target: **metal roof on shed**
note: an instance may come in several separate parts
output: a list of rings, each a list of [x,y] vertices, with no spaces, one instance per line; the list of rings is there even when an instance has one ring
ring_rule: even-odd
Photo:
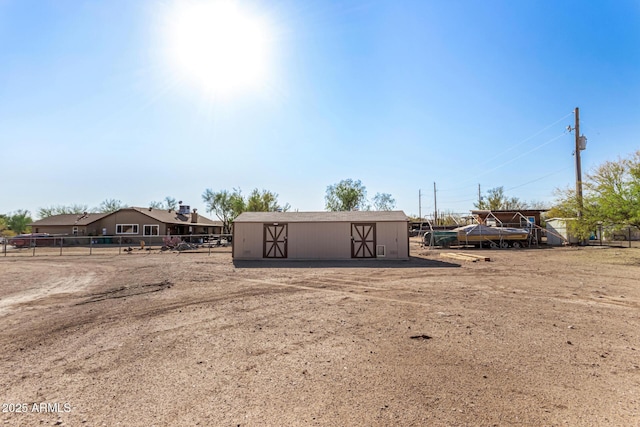
[[[399,221],[404,222],[410,220],[403,211],[349,211],[327,212],[245,212],[239,215],[234,221],[234,223],[253,223],[276,222],[285,222],[289,223],[296,222],[302,223],[313,222],[395,222]]]

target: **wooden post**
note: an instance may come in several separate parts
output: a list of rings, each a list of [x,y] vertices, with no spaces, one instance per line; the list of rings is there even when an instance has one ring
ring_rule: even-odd
[[[437,202],[437,194],[436,196],[437,191],[436,186],[436,182],[434,182],[434,222],[437,227],[438,223],[438,219]]]
[[[576,170],[576,196],[578,200],[578,218],[582,217],[583,205],[583,199],[582,184],[581,171],[580,138],[579,109],[577,106],[575,109],[575,148]]]

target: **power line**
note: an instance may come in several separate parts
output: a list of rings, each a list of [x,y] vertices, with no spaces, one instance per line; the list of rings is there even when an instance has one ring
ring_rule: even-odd
[[[511,151],[515,149],[554,126],[566,119],[568,117],[575,113],[571,112],[566,115],[536,132],[508,149],[480,164],[480,166],[485,165]],[[477,178],[508,164],[541,147],[557,139],[566,133],[563,131],[563,134],[553,139],[546,142],[524,154],[522,154],[488,171],[483,172],[463,182],[476,181]],[[442,191],[454,191],[466,188],[466,186],[453,189],[445,189]]]
[[[482,165],[489,163],[499,157],[515,149],[537,136],[543,132],[556,125],[567,118],[573,114],[573,112],[571,112],[559,119],[553,123],[545,127],[529,137],[523,140],[517,144],[502,152],[481,164]]]
[[[539,181],[561,172],[562,172],[571,168],[571,165],[566,167],[562,168],[537,178],[515,186],[505,189],[505,191],[509,191],[520,188]],[[444,201],[448,204],[462,203],[464,202],[477,201],[477,198],[473,197],[475,198],[471,198],[460,200],[454,200],[452,201],[445,198]],[[438,190],[441,191],[443,190]]]
[[[547,145],[565,135],[564,131],[563,133],[541,144],[536,147],[513,158],[512,159],[482,173],[477,175],[474,178],[480,177],[492,172],[517,160]]]
[[[558,173],[566,170],[572,168],[572,166],[568,166],[550,173],[541,177],[513,187],[510,187],[504,191],[508,191],[523,187],[530,184],[541,180]]]

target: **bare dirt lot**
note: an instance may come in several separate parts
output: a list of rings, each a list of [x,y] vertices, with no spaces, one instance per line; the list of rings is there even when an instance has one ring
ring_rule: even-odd
[[[91,256],[9,256],[0,258],[0,425],[21,426],[52,425],[94,426],[409,425],[461,426],[466,425],[610,425],[621,426],[640,425],[640,248],[576,248],[464,251],[489,256],[492,262],[466,262],[440,257],[441,251],[421,249],[412,241],[412,260],[403,262],[386,261],[233,263],[229,250],[195,254],[158,253],[102,254]]]

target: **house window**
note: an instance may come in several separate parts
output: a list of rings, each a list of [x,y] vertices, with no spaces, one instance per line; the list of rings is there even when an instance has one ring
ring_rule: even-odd
[[[535,224],[535,217],[531,216],[530,216],[525,219],[523,218],[520,219],[520,226],[525,228],[528,227],[533,227]]]
[[[116,227],[116,234],[138,234],[138,224],[117,224]]]
[[[76,226],[75,225],[72,229],[72,234],[75,236],[79,235],[78,234],[78,227]]]
[[[143,235],[146,236],[158,236],[159,234],[159,225],[144,225],[143,228]]]

